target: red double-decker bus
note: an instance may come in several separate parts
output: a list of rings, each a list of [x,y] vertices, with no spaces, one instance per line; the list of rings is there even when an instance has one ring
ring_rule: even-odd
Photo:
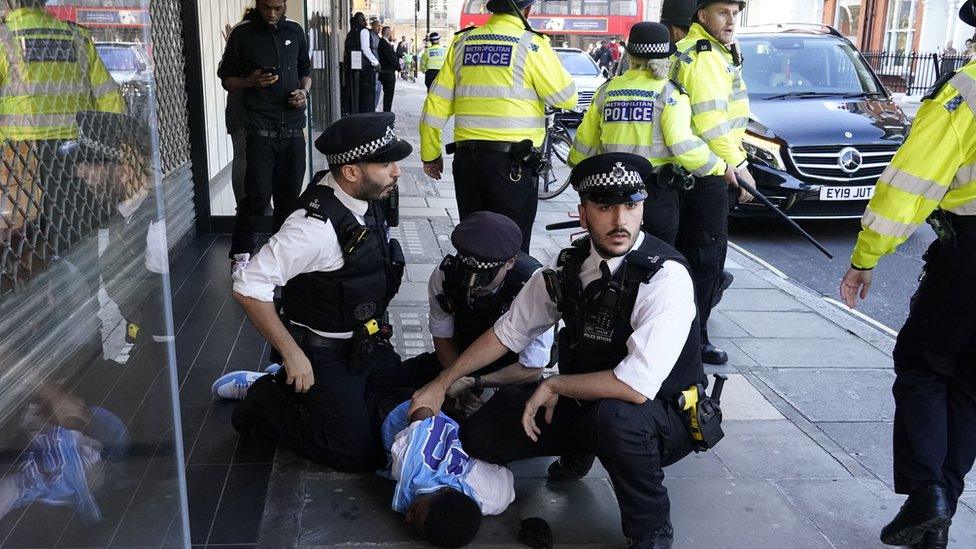
[[[615,37],[625,39],[632,25],[643,20],[644,8],[644,0],[540,0],[533,4],[529,20],[533,28],[550,35],[554,46],[566,46],[584,49],[590,44]],[[485,24],[491,14],[484,8],[485,0],[464,0],[460,19],[460,27],[464,28],[471,25],[479,26]]]

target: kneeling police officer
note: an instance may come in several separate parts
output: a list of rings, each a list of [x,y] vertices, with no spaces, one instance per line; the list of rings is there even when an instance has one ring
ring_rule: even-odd
[[[458,253],[444,258],[439,268],[432,272],[428,284],[429,306],[429,328],[434,342],[434,353],[424,353],[403,362],[418,388],[434,379],[509,309],[512,301],[527,281],[542,266],[537,260],[521,251],[522,234],[517,224],[502,214],[483,211],[470,214],[452,231],[451,240]],[[469,390],[531,383],[540,379],[542,370],[550,360],[553,333],[547,330],[518,353],[510,352],[490,364],[455,382],[448,394],[453,397]],[[468,397],[467,402],[476,406],[476,400]]]
[[[471,455],[497,464],[530,457],[596,453],[609,473],[620,508],[624,532],[633,548],[670,547],[673,536],[662,467],[679,460],[693,450],[693,440],[674,402],[684,388],[704,383],[693,284],[684,258],[669,245],[640,231],[646,179],[652,175],[648,159],[628,153],[611,153],[592,157],[575,166],[570,179],[581,196],[580,219],[589,234],[561,252],[544,270],[534,274],[499,321],[462,354],[458,360],[438,378],[413,395],[412,408],[440,409],[446,389],[457,379],[480,368],[510,351],[521,349],[561,319],[567,324],[560,334],[559,374],[531,387],[502,389],[463,425],[462,444]]]
[[[388,305],[398,290],[403,269],[403,255],[396,240],[388,238],[387,212],[381,200],[395,190],[400,171],[397,162],[412,153],[411,145],[395,136],[393,113],[365,113],[344,117],[327,128],[314,144],[326,156],[331,172],[317,175],[317,180],[297,199],[297,208],[246,267],[234,275],[233,294],[257,329],[281,355],[283,367],[273,376],[263,376],[254,381],[232,416],[234,428],[245,435],[255,432],[273,437],[291,449],[325,465],[342,470],[365,470],[379,465],[383,455],[378,433],[379,424],[370,404],[386,391],[409,386],[409,378],[388,341],[389,328],[380,324]],[[276,286],[282,286],[281,319],[272,299]]]

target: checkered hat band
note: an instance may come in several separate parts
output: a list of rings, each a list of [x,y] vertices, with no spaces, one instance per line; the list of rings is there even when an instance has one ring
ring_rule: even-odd
[[[462,263],[471,268],[478,270],[487,270],[494,269],[503,265],[507,262],[505,261],[497,261],[493,262],[489,261],[482,261],[472,257],[459,253],[458,256]]]
[[[612,173],[600,173],[587,176],[581,179],[579,187],[580,191],[585,191],[592,190],[597,187],[602,187],[609,189],[616,187],[642,187],[644,183],[639,173],[634,171],[625,171],[623,175],[619,176]]]
[[[121,161],[124,157],[124,153],[117,148],[106,145],[99,141],[83,136],[79,136],[78,141],[80,145],[105,156]]]
[[[384,136],[380,138],[362,145],[357,146],[350,150],[342,153],[326,155],[327,162],[331,165],[349,164],[368,157],[393,142],[397,137],[392,126],[388,126]]]
[[[627,45],[634,54],[667,54],[670,50],[670,43],[667,42],[663,43],[632,43]]]

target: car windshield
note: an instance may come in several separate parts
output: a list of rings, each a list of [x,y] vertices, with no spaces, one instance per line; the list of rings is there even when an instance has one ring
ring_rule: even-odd
[[[740,43],[743,59],[742,72],[750,95],[768,99],[793,96],[843,95],[852,97],[861,95],[883,93],[869,68],[853,46],[843,41],[830,38],[791,36],[761,37],[741,36]]]
[[[562,64],[567,71],[574,76],[600,76],[600,70],[590,57],[582,52],[572,52],[560,51],[558,53]]]
[[[98,47],[98,53],[108,70],[113,71],[134,71],[138,70],[138,56],[131,48],[125,47],[116,47]]]

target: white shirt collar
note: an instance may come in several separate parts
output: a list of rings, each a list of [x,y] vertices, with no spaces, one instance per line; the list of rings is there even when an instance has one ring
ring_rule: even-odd
[[[322,185],[326,185],[334,189],[336,197],[343,205],[355,214],[361,217],[366,215],[368,207],[368,202],[355,198],[347,194],[335,180],[332,173],[328,173],[318,184]]]
[[[599,274],[599,267],[600,263],[603,259],[594,247],[591,240],[590,252],[582,266],[581,271],[594,271]],[[606,260],[611,273],[615,274],[622,263],[626,254]],[[643,231],[639,231],[639,234],[631,250],[636,249],[640,247],[645,237]]]

